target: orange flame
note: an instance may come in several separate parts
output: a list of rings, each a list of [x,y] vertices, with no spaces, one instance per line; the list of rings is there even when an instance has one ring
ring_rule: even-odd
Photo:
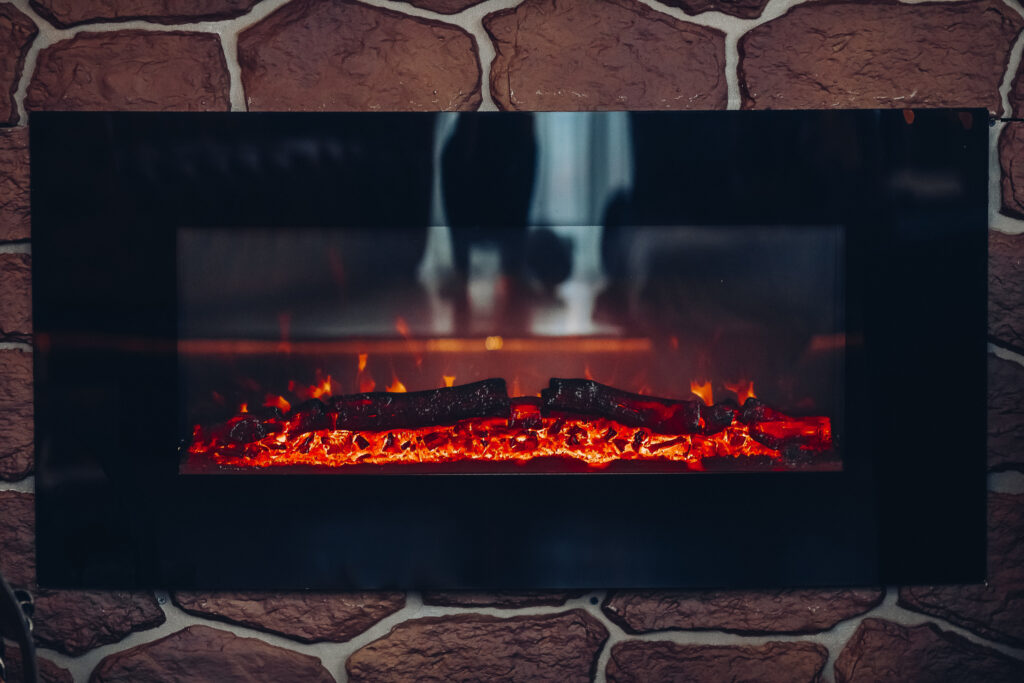
[[[453,387],[455,382],[456,376],[452,375],[442,375],[443,382],[445,387]]]
[[[395,323],[395,327],[399,334],[403,337],[407,339],[410,337],[410,329],[406,321],[400,316],[396,318]]]
[[[239,410],[240,413],[248,413],[248,404],[246,403],[241,403]]]
[[[263,405],[268,407],[275,406],[279,408],[283,412],[289,412],[291,408],[291,404],[282,396],[276,396],[268,395],[265,400]]]
[[[705,404],[709,406],[713,405],[713,400],[712,385],[710,381],[704,381],[703,383],[699,383],[695,380],[690,382],[690,388],[692,393],[702,399]]]
[[[392,384],[386,387],[386,392],[393,393],[404,393],[408,391],[402,382],[396,378],[395,378]]]
[[[594,378],[589,367],[588,363],[584,368],[584,375],[585,379],[590,380],[594,380]]]
[[[745,381],[741,380],[735,383],[726,382],[724,385],[727,390],[736,394],[738,403],[741,407],[749,398],[756,398],[752,381]]]
[[[361,372],[365,371],[367,365],[368,357],[368,353],[362,353],[358,355],[358,371]]]

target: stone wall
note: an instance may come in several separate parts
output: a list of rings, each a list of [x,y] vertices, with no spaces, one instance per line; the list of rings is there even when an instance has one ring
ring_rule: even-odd
[[[122,593],[36,589],[34,585],[31,368],[30,245],[26,111],[50,109],[137,110],[203,110],[688,109],[985,106],[995,115],[1024,117],[1024,70],[1020,70],[1024,13],[1016,0],[901,3],[894,0],[304,0],[0,0],[0,568],[12,583],[33,589],[37,599],[36,632],[46,681],[419,680],[724,680],[1024,680],[1024,123],[1000,122],[991,129],[989,475],[989,581],[983,585],[754,592],[718,591],[463,594],[453,593],[320,594]]]

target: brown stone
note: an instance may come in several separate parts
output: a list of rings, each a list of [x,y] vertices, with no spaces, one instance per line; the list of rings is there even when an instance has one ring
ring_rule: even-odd
[[[821,645],[804,642],[773,642],[757,647],[683,645],[668,642],[648,641],[624,641],[613,646],[606,671],[607,680],[613,683],[635,683],[669,681],[680,682],[757,681],[761,683],[817,683],[828,659],[828,651]]]
[[[989,234],[989,301],[988,318],[989,336],[999,343],[1024,353],[1024,235],[1008,235],[992,230]]]
[[[259,0],[185,0],[99,0],[29,0],[34,10],[49,22],[60,28],[65,28],[75,25],[97,22],[142,20],[163,24],[169,24],[226,19],[246,14]]]
[[[398,0],[420,8],[444,14],[454,14],[468,8],[480,4],[486,0]]]
[[[123,30],[106,32],[83,32],[40,51],[34,73],[26,95],[25,105],[28,110],[225,111],[230,110],[228,70],[219,37],[213,34],[176,31]]]
[[[73,683],[73,677],[69,671],[59,666],[50,660],[36,654],[39,683]],[[15,645],[8,643],[4,658],[7,668],[7,680],[13,682],[24,681],[24,676],[20,649]]]
[[[769,0],[658,0],[665,5],[681,8],[689,14],[694,15],[708,11],[715,11],[746,19],[759,17]]]
[[[581,596],[583,592],[560,592],[538,591],[488,593],[465,591],[427,591],[422,594],[423,604],[460,607],[489,607],[510,609],[537,606],[561,606],[569,599]]]
[[[1024,366],[1010,360],[1005,360],[990,354],[988,364],[988,465],[990,470],[997,470],[1013,469],[1024,470]]]
[[[165,616],[153,594],[140,592],[48,590],[39,590],[35,596],[34,634],[37,644],[73,656],[78,655],[100,646],[119,641],[131,633],[155,627],[165,622]]]
[[[913,681],[917,682],[972,681],[984,681],[988,683],[1013,682],[1024,680],[1024,662],[1013,659],[997,651],[975,644],[956,634],[940,630],[935,624],[929,623],[914,627],[907,627],[881,619],[869,618],[862,622],[835,662],[835,683],[873,683]]]
[[[0,570],[7,582],[16,588],[31,589],[34,585],[35,577],[34,494],[11,491],[0,491]]]
[[[174,602],[187,612],[278,634],[308,643],[323,641],[344,642],[362,633],[387,616],[401,609],[405,603],[404,593],[381,593],[363,592],[334,594],[318,593],[176,593],[173,597]]]
[[[992,113],[1003,113],[999,89],[1016,36],[1024,25],[1024,18],[1000,0],[980,0],[953,3],[939,2],[908,4],[892,0],[828,0],[797,5],[778,18],[750,30],[739,41],[739,76],[744,108],[770,109],[908,107],[987,107]]]
[[[18,341],[27,343],[31,341],[31,259],[28,254],[18,253],[0,253],[0,342]]]
[[[472,110],[480,106],[480,68],[476,43],[466,31],[453,26],[347,0],[293,0],[238,36],[238,56],[249,110],[398,110],[405,111]]]
[[[724,109],[727,103],[724,33],[675,19],[632,0],[607,0],[598,4],[585,0],[527,0],[517,7],[486,15],[484,25],[495,45],[496,55],[489,77],[492,96],[501,109],[548,110],[650,109]]]
[[[988,567],[986,584],[977,585],[906,587],[899,591],[899,604],[905,608],[939,617],[990,639],[1005,642],[1020,647],[1024,646],[1024,530],[1024,495],[1013,495],[990,492],[988,518]]]
[[[334,679],[317,658],[268,644],[258,639],[239,637],[227,632],[200,625],[194,625],[160,639],[109,655],[102,660],[92,672],[90,683],[135,683],[139,681],[159,681],[163,683],[244,683],[295,681],[314,683],[334,683]]]
[[[609,634],[601,623],[581,609],[561,613],[503,618],[472,614],[464,614],[405,621],[394,627],[389,634],[357,650],[347,661],[346,668],[350,681],[442,681],[517,680],[571,682],[589,682],[595,671],[598,655]]]
[[[0,125],[11,125],[18,122],[18,113],[14,95],[17,89],[28,50],[38,31],[33,21],[10,3],[0,3],[0,92],[7,94],[0,98]]]
[[[1007,122],[999,137],[998,149],[1001,171],[1001,213],[1018,218],[1024,218],[1024,123],[1016,122]]]
[[[0,480],[19,480],[31,473],[33,468],[33,395],[32,390],[33,358],[31,353],[14,349],[0,350]]]
[[[769,591],[628,591],[612,593],[604,600],[603,609],[607,616],[628,631],[638,633],[671,629],[695,630],[710,629],[749,634],[772,633],[812,633],[826,630],[846,619],[865,613],[879,604],[884,596],[883,591],[875,589],[801,589]]]
[[[28,129],[23,127],[0,129],[0,241],[19,240],[28,239],[30,232]]]

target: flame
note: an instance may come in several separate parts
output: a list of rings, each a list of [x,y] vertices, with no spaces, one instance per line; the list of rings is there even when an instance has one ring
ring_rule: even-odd
[[[410,329],[406,321],[400,316],[396,318],[395,323],[395,327],[399,334],[404,338],[408,339],[410,336]]]
[[[240,413],[248,413],[248,404],[246,403],[241,403],[239,410]]]
[[[590,380],[594,380],[594,378],[589,367],[588,363],[584,368],[584,375],[585,379]]]
[[[376,385],[375,381],[370,377],[362,377],[359,381],[359,391],[362,393],[366,393],[371,392],[375,389]]]
[[[358,356],[358,372],[362,372],[366,369],[368,358],[368,353],[359,353]]]
[[[291,405],[284,397],[279,395],[277,396],[267,395],[263,404],[264,406],[273,407],[278,407],[281,411],[286,413],[291,410]]]
[[[326,378],[321,381],[317,384],[310,387],[309,393],[311,398],[320,398],[324,396],[332,396],[331,376],[327,374]]]
[[[403,383],[395,377],[392,384],[386,387],[386,392],[393,393],[406,393],[407,390]]]
[[[699,383],[694,379],[690,384],[690,389],[692,393],[702,399],[705,404],[709,406],[713,405],[713,400],[712,385],[710,381],[704,381],[703,383]]]
[[[453,387],[455,382],[456,376],[452,375],[442,375],[443,382],[445,387]]]
[[[486,337],[484,344],[486,350],[490,351],[501,350],[504,345],[503,337],[494,335]]]
[[[754,391],[753,381],[745,381],[741,380],[735,383],[726,382],[724,385],[727,390],[737,395],[737,402],[741,407],[750,398],[756,398]]]

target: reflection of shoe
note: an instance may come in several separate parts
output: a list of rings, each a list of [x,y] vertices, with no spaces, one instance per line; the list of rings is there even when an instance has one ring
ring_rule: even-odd
[[[572,248],[570,241],[557,235],[548,228],[540,228],[529,233],[526,248],[526,261],[529,272],[549,291],[568,279],[572,272],[573,263]]]

